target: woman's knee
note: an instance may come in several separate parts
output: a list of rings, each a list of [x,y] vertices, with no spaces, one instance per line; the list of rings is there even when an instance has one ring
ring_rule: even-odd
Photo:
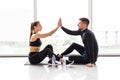
[[[45,47],[48,48],[53,51],[53,48],[51,44],[49,44]]]
[[[48,53],[52,53],[52,50],[50,48],[46,48],[45,51]]]
[[[51,44],[49,44],[45,47],[48,48],[53,48]]]
[[[51,49],[47,48],[44,50],[46,51],[46,55],[48,55],[51,59],[53,54],[53,53]]]

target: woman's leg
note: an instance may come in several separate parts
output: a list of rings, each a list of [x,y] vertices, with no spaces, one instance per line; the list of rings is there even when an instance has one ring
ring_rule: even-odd
[[[37,64],[44,60],[47,56],[51,59],[52,59],[52,55],[53,55],[52,51],[48,48],[45,48],[47,49],[43,49],[42,51],[36,53],[32,53],[29,57],[30,63],[33,64]]]
[[[59,61],[60,59],[53,51],[53,46],[51,44],[47,45],[44,49],[45,49],[49,48],[52,52],[54,56],[55,55],[56,60]]]
[[[49,48],[53,53],[53,46],[51,44],[47,45],[44,49],[45,49]]]

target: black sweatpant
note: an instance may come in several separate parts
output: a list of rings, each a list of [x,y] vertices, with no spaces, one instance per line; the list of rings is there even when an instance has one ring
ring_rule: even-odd
[[[78,52],[79,52],[81,56],[80,55],[78,60],[80,61],[75,61],[80,63],[82,64],[85,64],[89,62],[88,60],[88,56],[87,52],[86,52],[84,47],[76,43],[72,43],[61,55],[63,56],[71,53],[74,49]],[[76,58],[78,58],[77,56]],[[75,59],[74,57],[73,59]]]
[[[49,58],[53,58],[52,57],[54,53],[53,54],[53,49],[52,45],[47,45],[42,51],[38,52],[30,52],[29,55],[29,62],[32,64],[37,64],[44,60],[48,55]]]

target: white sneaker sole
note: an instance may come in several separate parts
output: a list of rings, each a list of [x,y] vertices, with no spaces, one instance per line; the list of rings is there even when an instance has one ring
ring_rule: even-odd
[[[70,65],[74,64],[74,61],[71,62],[73,63],[67,64],[65,65]]]

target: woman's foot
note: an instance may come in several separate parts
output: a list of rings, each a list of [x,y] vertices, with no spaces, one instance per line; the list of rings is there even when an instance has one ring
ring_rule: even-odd
[[[64,57],[60,54],[57,54],[57,57],[62,58]]]
[[[48,65],[52,65],[53,64],[51,59],[50,61],[49,59],[48,64]],[[56,66],[58,64],[55,60],[54,63]]]
[[[58,67],[58,63],[56,63],[56,60],[53,65],[52,60],[49,60],[48,63],[48,67],[53,67],[51,66]]]
[[[49,59],[48,64],[52,64],[52,60],[50,60]]]

